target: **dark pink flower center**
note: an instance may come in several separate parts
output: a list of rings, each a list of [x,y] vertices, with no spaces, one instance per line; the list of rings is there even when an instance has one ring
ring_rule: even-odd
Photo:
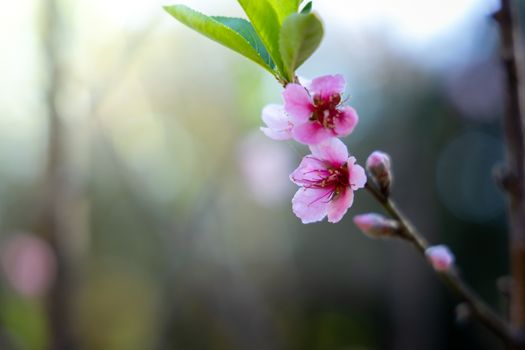
[[[349,175],[348,166],[346,162],[340,166],[337,167],[329,166],[325,169],[321,170],[317,170],[319,177],[316,179],[310,181],[310,183],[304,186],[305,188],[324,189],[331,189],[331,194],[330,199],[333,199],[346,190],[350,186],[349,179]]]
[[[310,120],[314,122],[319,122],[323,127],[332,129],[335,128],[334,119],[339,117],[341,113],[338,108],[337,108],[341,101],[341,94],[334,94],[329,96],[324,97],[319,95],[314,95],[313,100],[313,112]]]

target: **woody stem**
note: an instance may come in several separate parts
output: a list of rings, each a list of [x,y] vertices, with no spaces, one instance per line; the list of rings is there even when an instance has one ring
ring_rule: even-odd
[[[446,271],[435,271],[443,282],[458,296],[460,300],[468,305],[472,313],[479,321],[507,344],[514,346],[518,349],[525,349],[525,342],[513,333],[509,324],[491,309],[462,279],[455,269],[451,269]],[[365,187],[389,214],[393,218],[398,221],[400,226],[399,237],[413,244],[418,252],[425,258],[425,252],[429,245],[427,241],[414,226],[398,208],[395,202],[381,192],[376,185],[368,181]]]

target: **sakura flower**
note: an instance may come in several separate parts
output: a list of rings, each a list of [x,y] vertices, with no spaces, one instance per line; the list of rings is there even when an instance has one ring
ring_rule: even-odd
[[[261,127],[261,131],[267,136],[273,139],[278,140],[285,140],[293,138],[291,132],[293,125],[289,119],[289,117],[285,114],[283,106],[272,104],[265,107],[262,112],[262,120],[266,123],[267,127]]]
[[[355,157],[349,157],[348,151],[345,145],[340,139],[332,138],[314,146],[310,146],[311,154],[304,157],[298,168],[290,176],[291,180],[301,187],[292,199],[292,208],[294,212],[305,224],[320,221],[327,215],[329,222],[334,223],[339,222],[352,204],[355,190],[364,187],[367,180],[364,169],[356,163]]]
[[[306,87],[299,84],[288,84],[283,92],[284,102],[284,110],[288,115],[293,126],[291,130],[291,134],[295,140],[303,144],[314,145],[333,137],[344,137],[351,133],[355,127],[358,121],[358,116],[355,110],[349,106],[341,106],[342,100],[341,96],[345,88],[346,83],[341,75],[327,75],[315,79],[308,83]]]

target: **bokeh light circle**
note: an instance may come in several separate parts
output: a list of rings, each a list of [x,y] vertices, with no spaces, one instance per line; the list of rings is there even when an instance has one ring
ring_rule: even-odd
[[[502,213],[504,209],[503,197],[492,176],[492,172],[495,165],[502,161],[502,141],[486,132],[470,131],[464,133],[452,141],[444,148],[439,157],[436,172],[437,187],[440,200],[453,214],[464,220],[474,222],[484,222],[493,219]]]

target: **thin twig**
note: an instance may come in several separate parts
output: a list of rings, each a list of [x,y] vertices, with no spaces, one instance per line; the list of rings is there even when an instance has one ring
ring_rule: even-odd
[[[509,325],[486,304],[481,300],[477,294],[473,292],[461,278],[455,269],[448,271],[440,272],[436,271],[444,283],[463,301],[468,304],[473,314],[478,320],[506,343],[521,346],[525,346],[518,339],[512,331]],[[429,245],[425,238],[421,235],[413,225],[398,208],[396,204],[389,198],[383,195],[374,184],[368,182],[365,187],[392,217],[398,221],[400,225],[400,229],[399,233],[400,237],[412,243],[423,257],[426,258],[425,252]]]

